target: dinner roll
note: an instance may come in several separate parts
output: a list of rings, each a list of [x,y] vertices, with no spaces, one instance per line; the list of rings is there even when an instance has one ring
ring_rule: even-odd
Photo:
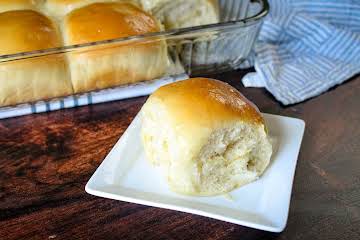
[[[142,139],[146,155],[151,164],[160,166],[164,172],[171,190],[182,194],[203,196],[223,194],[257,179],[264,171],[269,163],[272,152],[271,146],[264,121],[258,109],[235,89],[229,85],[220,81],[202,78],[195,78],[170,84],[162,87],[150,96],[142,109]]]
[[[142,0],[144,8],[150,8],[152,13],[163,23],[166,29],[175,29],[217,23],[219,22],[219,8],[217,0]]]
[[[63,56],[53,55],[7,62],[0,62],[0,106],[11,105],[24,102],[29,102],[41,99],[45,99],[72,94],[72,88],[67,69],[65,60]],[[12,54],[42,49],[58,47],[62,45],[58,32],[52,21],[45,16],[33,10],[21,10],[17,11],[11,11],[0,13],[0,55]]]
[[[0,13],[3,12],[15,10],[24,10],[35,9],[40,0],[0,0]]]
[[[110,87],[118,85],[153,79],[161,76],[165,73],[168,63],[166,42],[159,37],[155,42],[136,42],[136,41],[112,44],[107,46],[100,46],[97,50],[85,51],[78,51],[68,54],[72,81],[75,92],[83,92]],[[160,31],[159,23],[150,15],[134,5],[126,2],[118,3],[96,3],[73,11],[66,16],[63,28],[66,45],[80,44],[110,39],[126,37]]]
[[[47,10],[50,14],[51,15],[59,17],[63,17],[64,16],[70,12],[75,9],[80,8],[93,3],[106,2],[123,2],[127,1],[128,2],[132,2],[136,4],[138,4],[138,0],[47,0],[45,4],[45,6]]]

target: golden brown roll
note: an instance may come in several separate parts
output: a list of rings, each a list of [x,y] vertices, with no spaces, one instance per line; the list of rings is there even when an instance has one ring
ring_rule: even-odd
[[[35,9],[37,5],[41,0],[0,0],[0,13],[3,12],[15,10],[26,10]]]
[[[138,0],[47,0],[45,4],[45,6],[50,15],[56,16],[58,17],[62,17],[69,13],[70,12],[78,8],[80,8],[89,5],[93,3],[108,2],[132,2],[136,4],[137,4]]]
[[[160,88],[150,96],[142,109],[142,139],[147,159],[153,164],[161,167],[172,191],[184,194],[204,196],[222,194],[255,180],[263,173],[269,163],[272,152],[272,148],[267,133],[265,123],[258,109],[235,89],[228,84],[215,80],[200,78],[196,78],[170,84]]]
[[[12,105],[18,103],[35,101],[41,99],[45,99],[72,94],[72,88],[65,59],[63,56],[46,56],[42,57],[34,58],[10,62],[0,62],[0,106]],[[4,55],[56,47],[62,46],[62,43],[57,30],[52,21],[45,16],[32,10],[21,10],[17,11],[11,11],[0,13],[0,55]]]
[[[110,87],[118,85],[153,79],[161,76],[165,73],[168,63],[166,42],[159,38],[156,42],[142,43],[136,42],[124,44],[114,44],[111,46],[101,47],[97,50],[69,53],[69,61],[72,81],[75,92],[81,92]],[[68,14],[63,25],[63,31],[66,45],[79,44],[132,36],[154,32],[158,32],[160,29],[159,23],[150,15],[134,5],[130,3],[95,3],[82,8],[77,9]]]
[[[140,0],[144,8],[151,11],[164,25],[166,29],[176,29],[197,26],[209,24],[218,23],[219,21],[219,7],[218,0]]]

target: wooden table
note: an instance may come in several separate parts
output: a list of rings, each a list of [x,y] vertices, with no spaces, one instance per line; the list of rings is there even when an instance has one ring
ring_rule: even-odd
[[[294,184],[288,224],[284,232],[279,234],[269,233],[194,215],[94,197],[85,193],[84,188],[87,181],[135,116],[145,101],[146,97],[110,103],[0,121],[0,239],[162,239],[298,239],[352,239],[360,239],[360,77],[355,78],[321,96],[293,106],[284,107],[263,89],[244,89],[240,82],[243,72],[232,72],[214,77],[228,82],[240,90],[264,112],[300,118],[306,120],[306,130],[298,162]]]

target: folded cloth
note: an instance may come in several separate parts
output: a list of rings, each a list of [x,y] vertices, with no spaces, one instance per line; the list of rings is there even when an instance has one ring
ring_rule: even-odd
[[[297,103],[320,94],[332,87],[345,81],[360,72],[360,0],[354,0],[270,0],[270,13],[265,20],[254,48],[255,57],[254,62],[256,73],[249,73],[242,80],[245,87],[264,87],[275,96],[274,97],[285,105]]]

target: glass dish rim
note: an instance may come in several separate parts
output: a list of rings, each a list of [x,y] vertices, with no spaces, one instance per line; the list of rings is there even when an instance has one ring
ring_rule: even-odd
[[[250,0],[250,2],[256,2],[262,4],[262,9],[258,13],[253,16],[241,19],[219,23],[203,25],[199,26],[176,29],[144,34],[140,35],[98,41],[87,43],[70,45],[66,46],[30,51],[22,52],[11,54],[0,55],[0,63],[8,62],[13,61],[30,58],[64,53],[86,48],[86,47],[105,46],[116,43],[122,43],[140,40],[163,37],[181,36],[183,35],[208,31],[213,31],[226,29],[231,28],[240,27],[244,27],[255,24],[265,17],[269,12],[270,7],[268,1],[269,0]]]

